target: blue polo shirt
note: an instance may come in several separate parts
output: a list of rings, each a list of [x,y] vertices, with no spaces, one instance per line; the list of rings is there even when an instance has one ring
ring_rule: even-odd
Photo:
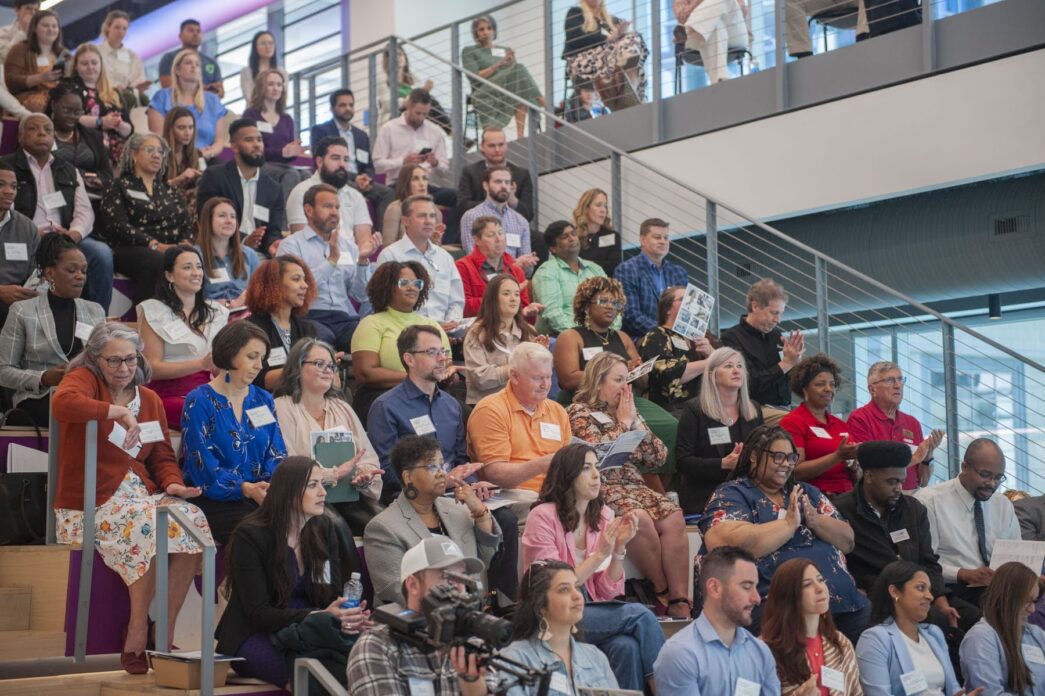
[[[405,379],[402,383],[378,397],[371,406],[367,421],[368,434],[380,461],[385,491],[401,491],[401,482],[389,462],[389,453],[398,440],[407,435],[422,434],[436,438],[440,444],[446,468],[468,463],[461,405],[455,398],[441,389],[436,389],[432,400],[409,379]],[[429,419],[436,432],[424,432],[427,424],[412,420],[425,417]],[[415,422],[420,432],[415,430]]]

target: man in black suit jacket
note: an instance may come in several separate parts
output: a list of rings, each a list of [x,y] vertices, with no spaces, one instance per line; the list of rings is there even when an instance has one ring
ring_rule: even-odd
[[[479,149],[484,158],[462,169],[458,186],[457,206],[461,215],[484,202],[486,198],[486,193],[483,187],[484,174],[488,166],[507,166],[511,172],[514,189],[507,204],[531,223],[534,216],[532,183],[528,171],[507,161],[507,142],[503,129],[488,127],[483,130],[480,140]]]
[[[280,185],[260,170],[264,163],[264,144],[256,121],[251,119],[236,119],[229,128],[234,160],[221,165],[208,168],[202,175],[198,189],[197,207],[199,213],[208,199],[215,197],[223,197],[232,201],[238,217],[245,244],[269,256],[275,256],[276,249],[283,236],[283,224],[285,217],[285,203]],[[250,214],[249,220],[244,218],[245,208]],[[245,201],[245,190],[248,194]]]
[[[330,109],[333,117],[330,121],[314,125],[310,132],[310,144],[314,147],[325,137],[342,137],[350,146],[349,161],[350,185],[361,193],[367,201],[374,206],[373,226],[375,231],[380,231],[385,209],[394,198],[394,182],[386,182],[392,186],[379,184],[373,180],[374,173],[369,136],[360,128],[353,126],[351,122],[354,116],[354,95],[352,90],[345,88],[334,91],[330,96]]]

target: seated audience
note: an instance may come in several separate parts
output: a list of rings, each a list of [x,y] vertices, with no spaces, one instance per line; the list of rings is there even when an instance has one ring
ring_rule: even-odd
[[[269,340],[270,350],[254,382],[255,386],[273,392],[279,382],[291,348],[302,338],[317,338],[316,326],[304,316],[316,295],[316,284],[307,266],[301,260],[287,254],[261,263],[248,282],[245,304],[250,314],[247,320],[255,324],[265,332]]]
[[[610,601],[624,593],[624,561],[629,543],[634,539],[638,528],[638,510],[616,518],[601,494],[601,481],[594,449],[584,444],[568,444],[556,453],[541,488],[539,497],[529,516],[522,538],[524,565],[530,567],[544,559],[559,560],[574,568],[578,583],[586,601],[599,603],[587,607],[580,626],[586,637],[606,654],[621,688],[642,690],[653,677],[653,664],[663,643],[663,636],[652,613],[644,605]]]
[[[798,58],[811,56],[813,51],[810,28],[811,18],[824,11],[836,11],[847,8],[852,10],[848,20],[855,19],[855,30],[857,41],[868,36],[871,30],[864,6],[865,0],[786,0],[783,19],[787,52],[791,57]],[[870,0],[869,4],[880,5],[884,21],[876,22],[875,33],[886,33],[885,25],[892,25],[905,16],[906,11],[900,7],[883,4],[874,0]],[[921,19],[914,19],[914,13],[907,15],[912,23],[918,23]],[[902,22],[901,26],[907,26],[909,22]]]
[[[409,326],[423,324],[438,327],[436,322],[417,312],[429,298],[429,275],[420,261],[390,261],[376,268],[365,290],[374,313],[362,318],[354,334],[351,349],[354,374],[358,387],[353,400],[357,413],[365,425],[371,404],[382,393],[401,383],[407,375],[396,343],[400,333]],[[443,345],[446,350],[450,349],[449,338],[444,335]]]
[[[765,617],[760,638],[769,646],[775,660],[783,694],[821,694],[825,691],[840,691],[851,696],[862,696],[859,671],[853,646],[847,637],[836,629],[830,613],[830,597],[827,585],[816,564],[807,558],[793,558],[780,565],[772,578],[765,602]]]
[[[754,635],[757,631],[749,629],[753,621],[753,613],[760,603],[760,573],[753,555],[744,549],[724,545],[712,551],[703,559],[700,577],[700,589],[704,599],[703,610],[697,619],[673,635],[658,655],[655,665],[655,674],[658,692],[668,694],[700,694],[704,696],[734,696],[738,694],[760,694],[764,696],[780,696],[781,688],[773,655],[769,647]]]
[[[10,308],[15,302],[36,297],[38,293],[24,286],[33,273],[36,255],[41,236],[31,219],[14,209],[17,187],[17,179],[11,163],[0,159],[0,236],[4,243],[0,265],[0,326],[6,319]]]
[[[170,110],[164,119],[162,137],[168,148],[168,153],[165,172],[168,184],[182,192],[191,216],[195,222],[197,206],[197,194],[200,177],[205,165],[195,144],[195,117],[189,109],[179,106]]]
[[[29,25],[33,17],[40,9],[39,0],[14,0],[13,4],[14,16],[11,24],[0,27],[0,65],[6,60],[6,55],[12,46],[26,39]],[[4,80],[0,79],[0,109],[10,118],[20,120],[30,113],[11,93],[6,85]]]
[[[148,102],[145,92],[152,83],[146,77],[143,63],[136,52],[124,44],[131,20],[130,15],[122,10],[110,10],[106,15],[101,28],[101,42],[97,45],[104,64],[104,71],[112,88],[116,91],[123,108],[129,110],[138,106],[146,106]]]
[[[904,483],[904,490],[911,490],[927,485],[932,471],[933,452],[942,440],[943,430],[935,429],[923,440],[921,426],[914,417],[900,411],[899,406],[903,399],[905,378],[898,365],[889,361],[878,361],[869,368],[867,382],[872,401],[850,412],[846,424],[854,442],[866,442],[874,440],[887,440],[906,443],[914,450]]]
[[[613,277],[617,266],[621,261],[621,236],[614,230],[609,214],[608,195],[600,189],[594,188],[584,191],[572,213],[573,223],[578,235],[580,246],[580,257],[601,266],[607,276]]]
[[[284,200],[301,180],[300,172],[289,164],[297,158],[308,156],[308,148],[303,146],[298,138],[296,124],[286,110],[285,76],[280,70],[270,69],[259,74],[252,93],[244,95],[249,106],[244,111],[243,118],[255,121],[264,142],[265,172],[280,184]]]
[[[858,445],[844,421],[829,412],[836,392],[842,381],[840,366],[826,354],[819,353],[798,363],[789,375],[792,392],[803,399],[801,404],[780,420],[780,426],[789,432],[798,450],[799,460],[794,473],[796,479],[807,481],[829,496],[850,491],[858,474],[855,461]]]
[[[606,272],[596,263],[587,261],[579,257],[580,248],[575,225],[566,221],[557,221],[550,224],[543,233],[544,241],[550,253],[549,259],[537,269],[532,278],[532,299],[543,306],[536,324],[537,333],[555,336],[575,326],[573,304],[577,288],[585,280],[596,277],[607,277]],[[620,317],[614,320],[613,328],[620,328]]]
[[[286,456],[286,450],[275,415],[272,395],[252,384],[269,350],[267,338],[262,330],[250,322],[236,321],[223,328],[213,339],[214,365],[218,373],[209,383],[199,386],[187,395],[181,417],[184,476],[201,489],[201,495],[193,501],[207,514],[217,543],[226,544],[237,524],[264,501],[274,470]]]
[[[403,45],[399,44],[396,51],[397,59],[397,93],[394,104],[391,95],[391,53],[389,45],[381,54],[381,67],[384,78],[378,81],[377,97],[378,105],[378,126],[383,126],[391,119],[405,111],[410,96],[419,82],[414,76],[411,70],[408,56]],[[441,129],[447,137],[453,135],[451,120],[445,109],[432,94],[435,83],[431,78],[420,84],[419,90],[427,94],[431,100],[431,107],[426,118]]]
[[[631,29],[630,22],[611,15],[606,7],[605,0],[581,0],[577,6],[568,9],[565,19],[565,42],[562,56],[566,64],[567,75],[574,84],[581,82],[595,84],[605,104],[613,111],[645,102],[647,80],[645,68],[648,50],[641,34]]]
[[[377,234],[364,236],[358,247],[352,235],[340,232],[340,217],[338,191],[333,187],[323,183],[312,186],[304,195],[304,210],[308,226],[284,239],[279,248],[280,255],[290,255],[303,261],[309,266],[316,283],[317,297],[308,310],[308,318],[321,327],[320,334],[329,334],[330,342],[340,351],[348,350],[360,318],[353,302],[361,305],[366,301],[365,288],[374,271],[369,257],[381,242]]]
[[[730,50],[739,49],[746,51],[750,48],[753,35],[748,24],[748,9],[744,0],[716,0],[705,2],[698,0],[674,0],[673,7],[675,17],[685,32],[685,50],[698,52],[709,83],[714,84],[729,79],[728,61]]]
[[[97,483],[94,516],[95,547],[105,564],[129,586],[130,614],[120,657],[121,666],[131,674],[147,674],[149,667],[145,653],[149,637],[148,612],[155,593],[155,571],[152,562],[156,552],[155,509],[161,505],[176,506],[204,535],[209,535],[208,521],[199,508],[183,500],[199,495],[200,490],[183,481],[171,443],[163,407],[159,395],[142,385],[150,379],[150,366],[142,355],[142,344],[136,332],[118,323],[96,325],[85,340],[84,350],[70,362],[69,369],[55,393],[52,413],[59,424],[58,476],[54,505],[57,541],[62,544],[82,544],[84,492],[84,440],[88,421],[99,421],[96,446]],[[168,531],[169,566],[168,597],[158,599],[169,603],[168,645],[173,638],[178,614],[198,567],[201,548],[173,519]],[[141,425],[150,425],[162,433],[161,439],[143,443]]]
[[[483,216],[474,220],[467,229],[472,233],[468,235],[476,241],[471,253],[457,260],[456,266],[464,288],[465,300],[464,317],[474,317],[478,315],[488,282],[498,274],[510,275],[522,289],[527,283],[524,272],[505,250],[505,235],[500,223],[492,216]],[[539,304],[531,307],[530,298],[526,289],[520,291],[524,318],[528,320],[534,318],[541,308]]]
[[[243,658],[231,664],[239,676],[259,679],[279,687],[289,686],[295,657],[315,657],[314,653],[302,654],[302,642],[306,635],[317,645],[324,646],[322,664],[343,683],[348,654],[359,635],[371,626],[365,600],[357,607],[342,608],[341,584],[346,578],[343,574],[336,529],[325,513],[324,470],[308,456],[289,456],[275,468],[263,502],[234,528],[226,554],[227,580],[224,591],[228,603],[215,632],[218,653]]]
[[[484,82],[472,81],[471,100],[478,116],[479,126],[485,128],[489,126],[505,127],[514,114],[518,139],[526,136],[526,122],[528,107],[521,101],[530,102],[543,107],[545,102],[538,86],[527,68],[518,62],[514,52],[511,48],[493,46],[497,36],[497,24],[491,15],[484,15],[472,19],[471,31],[476,43],[463,49],[461,55],[461,64],[464,69],[518,97],[518,101],[488,86]]]
[[[851,552],[854,545],[854,532],[827,497],[812,485],[794,480],[793,473],[798,455],[788,433],[779,427],[763,426],[756,429],[745,442],[732,479],[719,486],[709,501],[699,523],[706,552],[722,546],[736,546],[749,552],[758,560],[758,594],[765,596],[771,578],[782,562],[800,556],[814,561],[824,576],[831,594],[831,612],[838,629],[853,641],[867,625],[868,602],[858,591],[846,568],[843,554]],[[760,625],[760,609],[755,608],[754,626]]]
[[[1021,535],[1024,540],[1045,541],[1045,494],[1036,496],[1029,496],[1013,501],[1013,505],[1021,530]]]
[[[502,533],[491,513],[470,485],[446,474],[440,444],[435,438],[408,434],[398,441],[389,455],[390,462],[403,486],[403,490],[390,505],[366,526],[364,540],[368,570],[374,586],[375,597],[385,603],[403,601],[403,578],[398,571],[408,551],[425,538],[436,535],[448,537],[470,556],[478,556],[484,567],[476,570],[490,569],[490,562],[502,541]],[[444,496],[448,485],[453,487],[454,495],[452,500]]]
[[[33,249],[37,268],[48,289],[44,296],[31,291],[30,298],[14,302],[0,332],[0,386],[13,390],[12,401],[14,410],[8,412],[5,423],[16,425],[34,425],[45,429],[50,420],[50,396],[53,388],[59,385],[67,372],[69,361],[82,351],[84,342],[94,327],[104,322],[105,313],[97,304],[80,298],[86,276],[86,259],[73,240],[52,232],[41,238],[37,248],[35,231],[28,225],[33,236],[32,242],[4,242],[5,251],[17,244]],[[6,239],[10,238],[1,227],[0,233]]]
[[[238,231],[238,223],[234,206],[230,200],[214,196],[203,207],[194,246],[201,254],[205,273],[204,292],[207,299],[218,301],[228,309],[238,309],[245,306],[246,290],[250,278],[260,263],[259,257],[253,249],[243,246]]]
[[[872,441],[861,445],[858,456],[862,477],[854,489],[834,498],[833,503],[854,529],[854,548],[846,554],[847,567],[858,588],[867,594],[872,591],[875,580],[885,566],[899,558],[916,564],[929,576],[933,597],[927,620],[938,626],[947,636],[955,626],[965,632],[981,617],[977,607],[959,598],[949,596],[939,559],[933,549],[929,522],[925,506],[914,497],[901,494],[911,453],[909,447],[901,443],[885,441]]]
[[[255,82],[264,71],[275,71],[283,77],[285,85],[288,78],[286,70],[278,67],[277,49],[275,37],[270,31],[259,31],[253,35],[247,66],[241,69],[240,78],[241,94],[245,100],[249,102],[254,92]]]
[[[402,204],[410,197],[427,195],[429,184],[429,176],[427,171],[419,164],[403,166],[395,180],[394,198],[387,205],[384,211],[381,230],[384,245],[388,246],[401,239],[405,233],[405,222],[402,212]],[[432,238],[434,242],[440,243],[446,228],[442,212],[437,205],[435,230]]]
[[[88,274],[83,297],[98,304],[108,311],[112,295],[113,271],[113,257],[110,248],[103,240],[91,235],[96,220],[82,177],[73,166],[54,157],[53,152],[55,145],[53,122],[43,113],[26,116],[19,124],[17,150],[1,160],[13,168],[18,183],[13,208],[31,219],[41,235],[54,231],[67,236],[78,244],[88,261]]]
[[[224,149],[227,111],[218,95],[209,90],[209,85],[204,84],[204,75],[201,71],[202,54],[192,49],[184,49],[177,52],[173,60],[170,73],[164,73],[161,63],[161,84],[166,79],[170,81],[170,86],[165,86],[153,95],[147,110],[148,126],[152,133],[162,133],[163,119],[171,109],[180,106],[187,108],[193,115],[196,121],[196,145],[205,159],[215,158]]]
[[[212,345],[217,335],[228,323],[228,309],[204,297],[203,288],[203,262],[199,251],[188,245],[169,246],[162,256],[163,277],[156,283],[155,296],[137,305],[138,327],[144,342],[144,355],[152,368],[153,380],[150,385],[162,399],[169,422],[181,423],[183,405],[187,394],[210,380],[217,369],[212,356]]]
[[[308,224],[303,205],[304,196],[311,187],[320,184],[326,184],[336,189],[340,206],[340,228],[346,236],[350,230],[357,244],[374,232],[366,200],[350,183],[351,175],[349,171],[349,152],[346,141],[339,137],[331,137],[312,142],[316,173],[297,184],[290,193],[286,205],[286,218],[291,232],[297,232]]]
[[[592,444],[612,443],[631,430],[645,431],[646,435],[623,466],[601,471],[603,498],[612,511],[620,517],[635,511],[638,534],[629,546],[633,561],[641,576],[652,584],[655,595],[668,615],[677,618],[690,618],[692,607],[689,597],[692,569],[682,512],[679,506],[645,484],[643,474],[663,467],[668,453],[664,443],[654,435],[637,411],[631,387],[626,381],[628,369],[624,359],[616,354],[605,352],[595,356],[587,365],[582,381],[568,410],[573,436]]]
[[[101,219],[107,241],[112,248],[115,270],[132,278],[134,285],[134,300],[139,303],[153,297],[161,277],[161,267],[164,253],[176,246],[192,242],[195,231],[185,200],[180,191],[169,184],[164,176],[165,144],[155,133],[133,134],[124,151],[124,161],[120,178],[109,183],[101,203]]]
[[[702,514],[709,499],[719,485],[731,477],[743,455],[743,444],[755,429],[763,424],[759,405],[749,399],[747,385],[747,373],[742,354],[731,348],[718,348],[707,359],[699,394],[685,403],[678,422],[676,464],[677,474],[676,487],[681,507],[688,516]]]
[[[925,622],[932,597],[931,583],[927,574],[917,564],[898,559],[886,566],[876,580],[870,597],[872,602],[871,625],[863,633],[855,646],[864,696],[895,696],[909,692],[919,694],[938,694],[944,696],[964,696],[967,692],[962,690],[952,667],[943,633],[939,627]],[[976,689],[968,696],[979,696],[982,690]]]
[[[414,260],[424,265],[431,280],[427,300],[418,311],[439,323],[445,331],[452,332],[463,317],[464,305],[464,294],[462,281],[452,256],[432,241],[436,223],[435,206],[429,196],[414,196],[403,201],[403,218],[405,229],[403,238],[382,250],[377,259],[378,265],[391,261],[403,262]]]
[[[48,92],[49,98],[46,112],[53,122],[55,142],[53,153],[55,158],[76,168],[82,177],[88,192],[98,196],[112,180],[112,169],[109,155],[100,132],[83,126],[79,119],[84,112],[83,101],[75,85],[70,80],[64,79]]]
[[[605,654],[594,645],[578,640],[575,636],[585,613],[584,596],[580,589],[580,581],[571,565],[556,559],[540,559],[531,564],[523,577],[519,601],[513,614],[513,642],[500,651],[500,655],[528,667],[554,669],[554,674],[571,689],[618,689],[618,683]],[[507,696],[539,696],[537,685],[516,684],[506,691]],[[488,686],[493,689],[506,683],[497,683],[495,674],[494,679],[488,678]],[[510,685],[514,677],[504,674],[503,678]]]
[[[1038,574],[1019,562],[1006,562],[997,569],[983,597],[983,618],[966,633],[960,648],[961,667],[967,689],[982,689],[984,694],[1027,694],[1040,692],[1045,684],[1045,661],[1041,657],[1045,648],[1045,630],[1028,622],[1028,616],[1041,594],[1041,582]]]
[[[608,114],[605,107],[601,102],[601,98],[597,101],[597,93],[592,83],[580,81],[574,84],[571,92],[564,102],[563,117],[568,123],[578,123]]]
[[[784,289],[772,279],[764,278],[753,284],[746,295],[747,314],[742,315],[738,325],[722,332],[720,338],[723,345],[738,350],[743,356],[749,372],[749,394],[752,400],[762,405],[763,414],[767,425],[776,425],[791,409],[790,385],[787,375],[802,358],[805,348],[803,335],[797,329],[785,337],[778,327],[788,299]]]
[[[483,203],[487,196],[483,183],[485,170],[490,167],[499,166],[507,166],[510,171],[512,184],[507,201],[507,205],[521,215],[529,222],[533,220],[533,186],[528,170],[512,163],[507,160],[508,148],[505,134],[501,127],[487,126],[482,129],[478,145],[478,150],[482,158],[464,167],[458,177],[457,209],[460,214]]]
[[[547,398],[552,383],[552,355],[543,345],[524,341],[514,348],[509,358],[509,378],[504,390],[480,400],[467,421],[469,455],[470,461],[483,463],[482,478],[502,488],[502,496],[514,502],[512,508],[520,522],[524,520],[531,504],[535,502],[555,452],[570,441],[571,433],[569,418],[563,406]]]
[[[993,572],[989,567],[995,541],[999,539],[1021,539],[1020,528],[1011,502],[1004,495],[994,495],[1005,480],[1005,457],[999,445],[988,438],[977,438],[968,445],[963,456],[959,475],[954,479],[919,490],[914,495],[927,509],[934,551],[938,554],[945,580],[954,596],[979,606],[985,586],[989,584]]]
[[[71,60],[71,55],[64,45],[59,17],[54,11],[42,10],[35,13],[29,23],[25,39],[11,46],[7,52],[4,62],[4,80],[11,93],[28,111],[40,113],[45,111],[48,101],[48,93],[63,76],[62,66]]]
[[[98,131],[107,150],[113,172],[118,175],[122,151],[127,139],[133,131],[128,109],[123,105],[120,95],[110,84],[100,48],[92,43],[84,43],[77,47],[72,63],[71,75],[81,98],[83,113],[79,120],[83,127]]]
[[[347,675],[353,696],[409,696],[422,689],[437,688],[439,696],[484,696],[487,692],[485,683],[479,680],[485,675],[485,669],[477,667],[477,655],[467,655],[465,646],[427,650],[402,637],[384,625],[376,625],[358,640],[349,658]],[[478,576],[482,571],[484,563],[476,557],[465,557],[457,543],[443,535],[426,535],[418,544],[403,553],[399,568],[393,570],[404,597],[403,608],[416,613],[422,613],[422,603],[436,587],[448,584],[444,574],[450,572]]]
[[[622,329],[636,341],[665,323],[658,315],[659,302],[665,291],[673,286],[680,286],[684,289],[688,282],[688,274],[684,268],[666,259],[670,248],[668,223],[658,218],[650,218],[640,223],[640,253],[617,266],[613,276],[622,286],[626,300]]]
[[[366,525],[382,508],[376,504],[382,493],[381,464],[367,432],[335,383],[337,364],[333,347],[315,338],[304,338],[294,344],[287,357],[286,367],[282,369],[278,386],[275,390],[275,410],[288,455],[315,458],[314,436],[335,431],[350,432],[356,455],[335,468],[324,470],[324,484],[333,485],[351,474],[351,485],[363,495],[357,503],[333,503],[332,507],[347,521],[354,535],[361,536]]]
[[[505,165],[487,167],[483,176],[483,186],[486,196],[483,202],[463,213],[460,224],[462,230],[461,243],[463,249],[470,252],[476,244],[474,236],[467,233],[474,229],[474,224],[481,218],[492,217],[498,221],[505,235],[505,252],[530,275],[539,260],[536,254],[531,251],[530,227],[528,222],[523,216],[508,205],[512,185],[511,172]]]
[[[229,199],[234,203],[245,245],[271,257],[282,240],[285,197],[278,183],[262,170],[265,163],[262,137],[255,120],[241,118],[234,121],[228,128],[234,160],[208,168],[200,178],[197,197],[197,213],[210,198],[217,196]]]
[[[218,62],[212,58],[201,53],[202,35],[200,23],[194,19],[187,19],[181,22],[179,33],[179,38],[181,46],[165,53],[161,59],[158,72],[160,85],[165,89],[177,84],[178,72],[178,57],[184,52],[192,52],[197,53],[201,67],[202,84],[204,89],[215,94],[220,99],[224,99],[224,91],[221,71]]]
[[[507,384],[509,376],[508,359],[511,353],[521,342],[534,341],[546,345],[548,337],[538,337],[530,324],[525,319],[522,312],[523,302],[519,279],[505,274],[497,274],[490,279],[483,294],[476,321],[469,329],[463,341],[463,351],[465,367],[464,374],[467,386],[466,404],[474,405],[483,398],[499,391]]]

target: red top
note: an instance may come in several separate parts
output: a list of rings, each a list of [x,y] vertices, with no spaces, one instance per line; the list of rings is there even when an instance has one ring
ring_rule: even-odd
[[[465,298],[464,318],[477,316],[489,278],[482,268],[486,258],[476,246],[471,253],[457,260],[456,265],[462,280]],[[503,256],[502,272],[510,273],[521,286],[521,307],[526,307],[530,302],[525,274],[510,255],[506,253]]]
[[[804,448],[806,460],[815,460],[836,451],[841,442],[842,438],[850,434],[846,423],[828,412],[826,423],[817,419],[803,402],[780,421],[780,426],[790,433],[797,448]],[[850,491],[853,487],[845,462],[840,462],[809,482],[825,493],[833,495]],[[849,437],[849,444],[857,442],[853,437]]]
[[[914,448],[923,441],[922,431],[919,423],[914,417],[897,410],[895,418],[891,419],[872,401],[867,404],[852,411],[847,420],[852,437],[860,442],[866,442],[880,440],[902,442]],[[918,474],[916,466],[910,466],[907,471],[907,476],[903,486],[906,491],[918,488]]]
[[[817,675],[817,683],[819,687],[820,696],[830,696],[829,690],[822,685],[820,674],[824,664],[824,657],[822,645],[822,637],[818,635],[812,638],[806,637],[806,652],[807,658],[812,674]]]

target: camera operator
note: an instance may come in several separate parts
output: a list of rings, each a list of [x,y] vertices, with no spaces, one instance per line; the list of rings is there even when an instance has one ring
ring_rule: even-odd
[[[431,696],[484,696],[487,692],[484,671],[477,666],[477,654],[468,654],[460,646],[427,652],[392,632],[387,625],[380,625],[369,631],[356,643],[349,658],[347,673],[350,695],[355,696],[408,696],[412,694],[425,694]],[[437,586],[453,583],[444,579],[444,573],[479,575],[485,566],[479,559],[465,556],[458,545],[446,536],[432,535],[408,550],[401,559],[400,572],[407,609],[421,613],[423,599]]]

